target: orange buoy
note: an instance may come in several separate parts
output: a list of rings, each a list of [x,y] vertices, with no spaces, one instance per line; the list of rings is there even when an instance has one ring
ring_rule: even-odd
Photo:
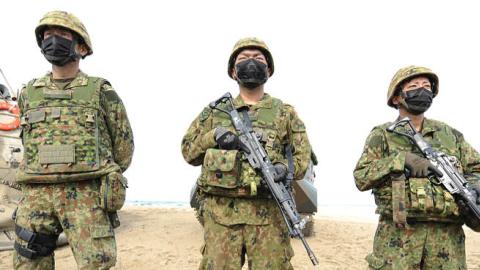
[[[0,102],[0,110],[8,110],[10,113],[14,115],[14,120],[10,122],[4,123],[0,123],[0,130],[5,131],[11,131],[19,128],[20,124],[20,120],[19,115],[20,111],[18,105],[14,104],[11,104],[5,101],[4,102]]]

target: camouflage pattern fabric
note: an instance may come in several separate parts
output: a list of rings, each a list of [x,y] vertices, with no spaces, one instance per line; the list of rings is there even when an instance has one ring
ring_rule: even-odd
[[[419,222],[414,224],[410,224],[407,229],[400,229],[390,220],[381,220],[375,233],[373,252],[366,257],[370,269],[395,270],[414,270],[421,269],[425,270],[452,269],[467,269],[466,265],[465,248],[465,236],[461,225],[455,224],[432,222]]]
[[[459,213],[458,207],[454,199],[442,186],[433,184],[428,178],[416,178],[404,179],[404,192],[400,191],[397,184],[399,177],[404,171],[405,153],[412,152],[421,156],[420,152],[406,137],[387,132],[386,128],[392,123],[387,123],[374,128],[368,137],[362,154],[354,171],[355,182],[358,189],[363,191],[372,189],[377,207],[376,211],[384,222],[379,224],[379,231],[385,231],[382,236],[378,231],[374,244],[374,254],[380,256],[390,256],[391,260],[388,264],[393,264],[411,260],[408,256],[404,259],[400,259],[401,254],[385,244],[386,239],[407,233],[405,237],[418,244],[408,244],[413,257],[418,258],[417,263],[431,255],[427,254],[429,242],[424,240],[429,236],[425,232],[435,229],[426,229],[414,230],[428,224],[424,227],[444,228],[444,235],[439,228],[439,236],[451,239],[459,239],[464,236],[461,229],[464,219]],[[459,159],[459,170],[463,172],[468,181],[478,184],[480,171],[480,155],[465,140],[460,132],[439,121],[428,119],[424,119],[421,135],[435,148]],[[464,254],[459,257],[464,247],[463,241],[451,246],[459,249],[455,252],[449,250],[449,265],[454,264],[461,268],[464,263]],[[395,228],[393,219],[398,219],[393,210],[396,208],[404,208],[408,225],[405,229]],[[417,269],[404,267],[385,269]],[[455,269],[454,268],[427,268],[425,269]],[[434,240],[439,240],[432,234]],[[395,202],[400,204],[394,206]]]
[[[102,84],[96,84],[95,97],[99,105],[98,114],[94,117],[84,114],[77,115],[80,119],[73,119],[75,115],[66,112],[62,116],[62,109],[56,110],[54,106],[47,109],[39,116],[35,116],[40,122],[29,123],[31,129],[39,128],[45,141],[51,140],[58,144],[62,144],[63,132],[68,132],[75,137],[76,125],[80,120],[82,125],[88,125],[93,122],[97,122],[98,154],[101,161],[100,170],[91,172],[64,173],[60,171],[46,174],[25,172],[25,164],[21,165],[18,179],[21,184],[24,197],[18,208],[16,224],[21,227],[37,232],[47,234],[58,234],[64,230],[78,265],[79,269],[108,269],[116,263],[116,248],[113,230],[105,210],[100,203],[100,197],[105,198],[104,194],[100,194],[100,178],[107,174],[123,172],[129,167],[134,149],[133,136],[123,103],[109,83],[101,79]],[[54,97],[62,97],[69,91],[83,96],[89,91],[75,92],[75,89],[87,89],[96,78],[90,77],[80,71],[75,78],[69,84],[59,84],[62,89],[52,80],[51,73],[30,83],[36,90],[50,93]],[[54,264],[53,256],[30,260],[14,253],[14,263],[15,269],[54,269]],[[33,121],[26,114],[33,105],[37,106],[50,102],[43,99],[35,99],[31,100],[26,87],[21,92],[18,103],[21,110],[21,118]],[[67,118],[69,120],[55,125],[44,125],[42,121],[61,121]],[[53,98],[59,107],[63,99]],[[87,156],[92,154],[89,149],[83,153]],[[92,101],[80,99],[85,105]],[[30,137],[23,135],[24,144]],[[36,134],[36,138],[43,138],[41,134]],[[25,245],[24,241],[17,239],[20,244]],[[83,138],[77,138],[81,142]],[[25,152],[30,151],[26,147]],[[32,152],[33,156],[38,153]]]
[[[228,75],[233,79],[232,73],[236,59],[239,53],[243,50],[250,48],[258,49],[263,53],[266,58],[267,63],[270,71],[270,78],[274,72],[274,63],[273,58],[270,51],[268,47],[264,41],[258,38],[254,37],[247,37],[239,40],[235,44],[229,59],[228,64]]]
[[[100,108],[99,92],[105,81],[98,78],[90,78],[67,89],[58,90],[45,88],[45,83],[40,80],[29,83],[24,92],[29,102],[24,104],[22,111],[22,124],[24,151],[24,172],[34,174],[75,173],[89,172],[98,170],[104,159],[111,158],[111,146],[108,141],[103,153],[99,153],[99,139],[98,134],[99,128],[98,119]]]
[[[38,25],[35,30],[35,34],[37,41],[38,46],[41,47],[42,42],[43,38],[43,34],[47,26],[53,26],[62,27],[70,30],[77,34],[81,39],[88,47],[88,51],[86,56],[90,55],[93,53],[91,40],[87,31],[85,27],[81,21],[74,15],[70,13],[63,11],[50,11],[44,15],[44,17],[40,20]]]
[[[411,65],[398,70],[391,80],[387,95],[387,104],[391,107],[396,107],[392,102],[393,97],[398,93],[399,89],[403,83],[414,78],[414,77],[423,76],[427,77],[430,81],[433,95],[434,97],[438,94],[439,90],[439,79],[437,75],[431,70],[429,68]]]
[[[282,102],[266,94],[257,104],[250,106],[249,115],[255,130],[262,135],[262,140],[266,142],[266,149],[271,159],[273,163],[280,162],[287,164],[286,159],[281,152],[284,151],[283,146],[288,141],[292,146],[295,171],[295,175],[294,179],[302,179],[310,162],[311,152],[311,148],[303,121],[299,118],[293,107],[283,103],[279,117],[264,114],[273,112],[270,110],[275,102]],[[194,166],[198,166],[203,164],[206,151],[210,148],[216,148],[216,143],[214,137],[215,128],[221,126],[237,134],[229,117],[225,114],[206,107],[192,123],[184,136],[182,140],[181,148],[184,159],[190,164]],[[237,109],[247,106],[239,95],[234,100],[234,104]],[[268,123],[264,119],[271,119]],[[273,159],[271,154],[275,156]]]
[[[197,166],[202,165],[202,173],[198,181],[202,195],[207,198],[202,203],[202,210],[205,214],[205,236],[206,246],[204,252],[204,259],[199,269],[239,269],[241,258],[243,253],[238,251],[244,249],[253,269],[290,269],[289,259],[293,255],[285,233],[278,233],[285,228],[284,222],[279,216],[279,211],[273,200],[268,198],[268,191],[259,184],[261,177],[260,173],[253,170],[242,154],[238,156],[236,151],[218,150],[214,138],[215,127],[222,127],[236,133],[229,116],[207,107],[192,123],[182,141],[182,153],[186,161],[192,165]],[[311,150],[304,124],[299,118],[292,106],[283,103],[279,100],[266,94],[257,104],[249,106],[249,114],[254,130],[259,134],[266,150],[273,163],[279,162],[287,164],[284,152],[284,146],[287,142],[291,144],[293,151],[293,158],[295,166],[295,179],[302,179],[310,162]],[[247,106],[238,95],[233,102],[237,110]],[[208,244],[213,241],[227,243],[228,247],[223,250]],[[215,178],[217,169],[228,177],[222,181]],[[235,241],[225,241],[220,237],[228,237],[231,234]],[[241,232],[246,233],[240,238],[235,238],[240,236]],[[271,264],[265,264],[267,257]],[[251,241],[255,241],[256,245],[252,245]]]
[[[30,82],[28,87],[22,90],[19,100],[19,105],[21,112],[22,125],[24,128],[23,137],[25,148],[24,154],[25,158],[17,177],[17,182],[28,183],[35,182],[50,183],[82,180],[95,178],[113,171],[124,171],[130,164],[134,148],[132,131],[122,102],[109,83],[102,79],[90,77],[81,72],[63,89],[59,89],[57,84],[51,80],[51,74]],[[69,153],[67,149],[55,149],[61,146],[67,146],[76,144],[74,156],[70,163],[65,160],[55,161],[61,153]],[[54,164],[41,164],[40,147],[57,147],[53,150],[45,150],[45,155],[54,161],[46,161]],[[72,95],[73,99],[64,99],[68,95]],[[92,87],[95,93],[90,93]]]
[[[22,191],[24,196],[18,207],[16,220],[16,224],[26,229],[45,234],[59,234],[63,231],[66,235],[79,269],[108,269],[116,263],[116,246],[113,229],[106,214],[99,204],[99,180],[52,184],[25,184]],[[34,269],[43,270],[54,269],[54,255],[30,260],[19,255],[14,250],[13,257],[14,268],[18,270],[30,270]],[[23,245],[27,243],[17,237],[16,241]]]
[[[395,175],[404,173],[405,152],[412,152],[421,156],[420,151],[405,137],[387,132],[385,128],[392,123],[387,123],[373,129],[367,139],[365,147],[354,171],[355,183],[360,191],[372,189],[374,194],[378,213],[382,215],[392,216],[392,188],[391,180]],[[461,222],[456,204],[450,194],[441,186],[432,184],[427,178],[411,178],[407,181],[406,188],[407,198],[405,206],[408,212],[408,217],[418,218],[424,220],[452,222]],[[462,134],[456,130],[441,122],[425,118],[421,132],[424,137],[434,148],[456,157],[459,161],[460,171],[464,173],[468,180],[477,183],[480,178],[480,155],[464,139]]]
[[[207,196],[205,203],[206,212],[204,215],[205,220],[204,227],[205,232],[204,235],[205,244],[201,250],[203,257],[199,270],[206,270],[222,269],[227,270],[241,270],[245,260],[245,255],[248,254],[247,259],[248,269],[257,269],[288,270],[293,269],[290,260],[294,253],[290,245],[290,237],[279,210],[274,201],[253,199],[248,203],[246,198],[242,200],[213,196]],[[269,220],[262,225],[235,224],[234,220],[229,220],[230,216],[235,219],[235,212],[239,212],[244,210],[243,206],[252,208],[258,214],[252,219],[258,219],[260,224],[262,220]],[[218,212],[225,213],[229,211],[232,213],[225,216]]]

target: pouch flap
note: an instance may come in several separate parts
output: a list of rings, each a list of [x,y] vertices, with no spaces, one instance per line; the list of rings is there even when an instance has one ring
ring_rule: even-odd
[[[232,150],[212,149],[208,149],[205,156],[204,161],[204,167],[211,171],[215,171],[219,170],[225,172],[233,170],[236,163],[236,158],[239,150]]]
[[[425,178],[410,178],[409,181],[409,186],[411,193],[417,194],[423,196],[427,195],[425,194],[426,190],[429,189],[431,184],[429,180]]]
[[[28,112],[27,122],[30,124],[34,123],[43,122],[45,119],[45,111],[43,110],[34,110],[36,111],[32,111]]]
[[[56,119],[61,117],[61,109],[59,108],[52,108],[51,111],[51,117],[52,119]]]

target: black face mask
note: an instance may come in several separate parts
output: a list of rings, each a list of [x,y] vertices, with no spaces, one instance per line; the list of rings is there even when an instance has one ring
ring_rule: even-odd
[[[433,99],[433,95],[432,91],[428,90],[422,87],[406,92],[401,92],[404,99],[404,106],[406,107],[407,111],[415,115],[421,114],[428,110],[432,103]]]
[[[253,89],[265,83],[268,78],[267,65],[256,60],[252,59],[248,59],[237,64],[236,67],[236,74],[238,83],[243,86],[249,89]]]
[[[41,50],[47,60],[51,63],[57,66],[63,66],[68,63],[76,60],[80,56],[76,53],[75,48],[77,42],[58,36],[54,35],[47,38],[42,41]]]

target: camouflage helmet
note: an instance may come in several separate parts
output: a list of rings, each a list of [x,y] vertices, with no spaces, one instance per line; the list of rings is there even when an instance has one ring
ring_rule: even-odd
[[[264,55],[266,57],[267,63],[271,73],[270,76],[273,75],[274,69],[274,64],[272,56],[265,42],[255,37],[246,37],[248,38],[243,38],[236,42],[233,49],[229,59],[228,66],[228,75],[233,79],[232,73],[236,59],[238,55],[242,50],[251,48],[260,50]]]
[[[39,23],[35,30],[36,37],[38,46],[41,47],[42,42],[43,38],[43,34],[47,26],[56,26],[65,28],[72,31],[80,37],[80,43],[86,44],[88,48],[88,53],[84,56],[90,55],[93,53],[91,41],[87,31],[85,27],[82,23],[77,17],[70,13],[63,11],[52,11],[47,13],[46,13]]]
[[[396,107],[392,102],[393,97],[397,94],[402,84],[406,81],[415,77],[423,76],[427,77],[430,81],[432,89],[433,94],[434,98],[438,93],[439,89],[439,80],[437,75],[431,70],[429,68],[411,65],[403,68],[399,69],[393,77],[390,84],[388,91],[387,98],[387,104],[392,107]]]

